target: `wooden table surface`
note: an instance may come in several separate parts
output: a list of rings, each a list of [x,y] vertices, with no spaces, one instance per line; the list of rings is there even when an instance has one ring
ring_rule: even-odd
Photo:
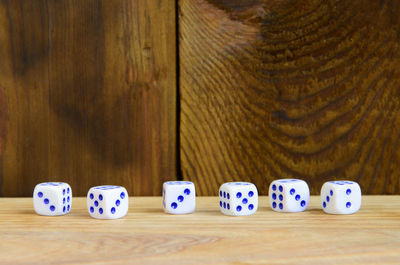
[[[400,196],[364,196],[361,210],[353,215],[327,215],[320,209],[319,197],[313,196],[307,211],[300,213],[274,213],[268,206],[268,197],[261,197],[259,203],[260,207],[256,215],[245,217],[231,217],[222,215],[219,211],[216,197],[197,197],[197,212],[187,215],[171,215],[163,213],[161,206],[163,200],[159,197],[130,197],[130,210],[125,218],[117,220],[98,220],[90,218],[86,211],[86,198],[74,198],[72,210],[69,215],[58,217],[49,217],[39,216],[34,213],[31,198],[0,198],[0,264],[180,264],[339,264],[400,264]]]

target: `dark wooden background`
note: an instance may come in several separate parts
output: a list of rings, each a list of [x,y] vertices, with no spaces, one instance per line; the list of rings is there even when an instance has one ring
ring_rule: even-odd
[[[220,184],[226,181],[245,180],[255,182],[261,194],[265,194],[272,179],[292,177],[307,180],[313,194],[317,194],[323,182],[333,179],[352,179],[360,183],[365,194],[400,194],[400,112],[400,2],[396,0],[381,1],[295,0],[234,1],[178,0],[109,0],[60,1],[48,0],[0,0],[0,196],[30,196],[36,183],[49,180],[67,181],[71,184],[75,195],[85,195],[90,186],[104,184],[125,185],[131,195],[160,195],[162,182],[171,179],[186,179],[194,181],[199,195],[215,195]]]
[[[0,0],[0,98],[0,188],[2,196],[31,196],[35,184],[42,181],[53,180],[68,181],[76,195],[85,195],[90,186],[104,184],[125,185],[131,195],[159,195],[163,181],[176,178],[176,100],[177,96],[176,81],[176,42],[175,3],[171,1],[154,1],[44,0]]]

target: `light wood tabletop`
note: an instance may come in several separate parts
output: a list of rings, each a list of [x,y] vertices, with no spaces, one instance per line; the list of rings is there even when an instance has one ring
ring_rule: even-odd
[[[268,197],[260,197],[259,208],[255,215],[244,217],[232,217],[222,215],[219,210],[217,197],[198,197],[196,212],[188,215],[174,215],[166,214],[161,210],[162,199],[158,197],[130,197],[130,211],[125,218],[116,220],[97,220],[88,216],[85,198],[74,198],[71,213],[65,216],[53,217],[38,216],[34,213],[31,198],[0,198],[0,264],[172,264],[400,264],[400,196],[363,196],[363,205],[358,213],[351,215],[327,215],[321,209],[318,196],[313,196],[307,211],[299,213],[275,213],[268,207]]]

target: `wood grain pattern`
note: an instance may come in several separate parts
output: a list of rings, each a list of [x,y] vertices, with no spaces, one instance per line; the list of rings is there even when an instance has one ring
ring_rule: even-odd
[[[400,31],[400,1],[322,1],[318,0],[296,1],[281,0],[265,1],[181,0],[179,4],[181,123],[180,129],[182,176],[195,181],[201,195],[215,195],[221,182],[235,180],[245,180],[254,182],[262,194],[266,194],[269,183],[276,178],[300,178],[309,182],[312,194],[317,194],[323,182],[334,179],[348,179],[358,181],[364,193],[373,194],[400,194],[400,150],[399,146],[400,132],[400,58],[399,53]]]
[[[221,215],[218,206],[218,197],[197,197],[196,213],[186,215],[170,215],[162,212],[162,199],[158,197],[142,197],[130,198],[130,208],[127,217],[117,220],[98,220],[90,218],[87,212],[85,198],[74,198],[71,214],[60,217],[46,217],[37,215],[32,211],[32,198],[0,198],[0,264],[156,264],[334,264],[397,264],[400,259],[400,196],[364,196],[361,210],[353,215],[326,215],[321,209],[319,197],[313,196],[307,211],[300,213],[274,213],[268,206],[268,198],[260,197],[260,207],[256,214],[246,217],[232,217]]]
[[[0,103],[7,102],[7,117],[4,116],[4,107],[0,105],[0,152],[0,164],[1,196],[30,196],[36,183],[49,180],[68,181],[77,195],[85,195],[90,186],[101,184],[123,184],[131,195],[160,195],[162,180],[176,178],[176,59],[175,2],[171,0],[165,1],[124,0],[120,1],[50,1],[46,0],[24,1],[12,1],[2,0],[0,4],[0,88]],[[5,120],[7,125],[7,137],[4,133]]]

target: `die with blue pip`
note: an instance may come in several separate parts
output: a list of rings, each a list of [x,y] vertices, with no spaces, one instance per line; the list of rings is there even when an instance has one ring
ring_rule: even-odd
[[[186,214],[195,212],[196,202],[196,197],[195,186],[193,182],[187,181],[169,181],[163,183],[163,188],[162,192],[163,198],[163,208],[166,213],[173,214]]]
[[[127,214],[129,206],[129,199],[127,191],[124,187],[120,186],[108,185],[104,185],[102,186],[97,186],[90,188],[87,194],[87,206],[89,215],[94,218],[99,219],[116,219],[124,217]]]
[[[241,216],[252,215],[257,211],[258,207],[258,192],[256,187],[254,184],[247,182],[227,182],[220,186],[219,193],[219,207],[222,213],[226,215],[235,216]]]
[[[36,185],[34,189],[33,196],[33,203],[35,212],[40,215],[53,216],[64,215],[70,212],[72,205],[72,190],[69,184],[62,182],[44,182]]]
[[[321,189],[321,200],[322,208],[325,213],[332,214],[352,214],[356,212],[360,209],[361,205],[361,189],[358,183],[353,181],[343,180],[337,181],[331,181],[324,183]]]
[[[279,179],[274,181],[270,184],[269,191],[269,198],[270,206],[274,211],[281,212],[300,212],[306,210],[309,203],[310,197],[310,193],[309,188],[306,182],[302,180],[296,179]]]

